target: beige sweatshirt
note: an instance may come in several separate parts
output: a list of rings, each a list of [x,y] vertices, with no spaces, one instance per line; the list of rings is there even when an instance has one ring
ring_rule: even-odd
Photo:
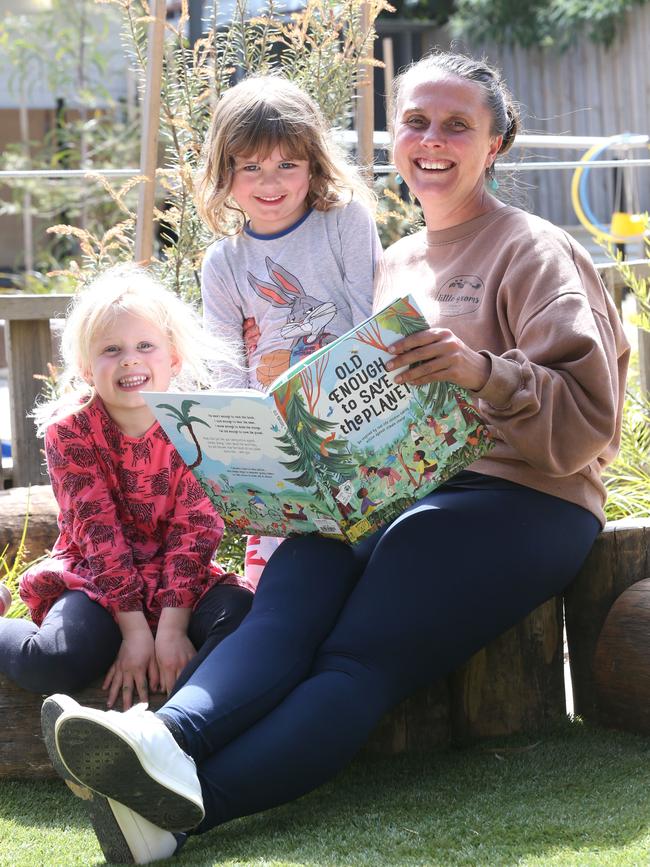
[[[431,325],[448,328],[491,361],[491,372],[485,387],[477,392],[480,411],[495,440],[494,450],[471,466],[471,470],[507,479],[578,504],[594,513],[603,524],[606,493],[600,474],[618,452],[629,347],[615,308],[587,252],[565,232],[542,219],[506,205],[461,225],[438,231],[422,231],[402,239],[389,248],[377,275],[375,310],[401,295],[412,294]]]

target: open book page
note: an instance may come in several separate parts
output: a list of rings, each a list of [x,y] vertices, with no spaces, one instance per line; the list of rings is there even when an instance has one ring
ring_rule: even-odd
[[[148,392],[144,395],[168,436],[187,465],[194,473],[226,525],[238,532],[260,535],[284,536],[296,533],[315,532],[342,538],[339,526],[314,485],[291,483],[295,475],[286,466],[299,458],[286,439],[286,424],[273,399],[256,390],[243,390],[214,393],[181,394]]]
[[[401,337],[428,326],[411,297],[396,301],[352,330],[291,368],[276,381],[267,395],[254,391],[188,394],[142,393],[187,465],[191,468],[228,526],[240,532],[262,535],[283,536],[312,532],[357,541],[398,516],[408,506],[485,453],[490,447],[489,436],[467,392],[448,383],[433,383],[420,388],[394,382],[396,372],[386,371],[390,345]]]

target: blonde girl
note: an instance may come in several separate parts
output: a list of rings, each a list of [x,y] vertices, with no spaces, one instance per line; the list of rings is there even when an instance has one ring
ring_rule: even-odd
[[[327,124],[314,100],[293,83],[277,75],[249,77],[227,91],[217,105],[206,144],[204,165],[197,184],[198,211],[218,238],[207,250],[202,267],[203,316],[209,328],[240,347],[241,357],[247,357],[247,371],[230,371],[230,384],[264,389],[291,365],[335,339],[371,314],[374,273],[381,251],[373,214],[373,197],[357,170],[348,162],[332,140]],[[255,583],[276,543],[250,538],[245,575]],[[243,344],[243,330],[247,327],[246,351]]]
[[[44,435],[48,469],[59,508],[59,536],[49,557],[29,569],[21,579],[20,594],[30,610],[32,621],[0,619],[0,671],[21,686],[34,692],[49,692],[54,684],[76,691],[102,676],[109,708],[119,699],[127,709],[135,698],[146,702],[151,691],[170,692],[184,668],[186,677],[200,661],[199,647],[206,653],[238,624],[249,608],[252,595],[238,576],[226,574],[211,561],[222,535],[222,522],[147,407],[141,392],[167,389],[174,378],[199,386],[212,378],[206,361],[216,345],[208,340],[194,311],[142,270],[122,266],[107,272],[72,302],[62,339],[64,395],[37,408],[37,422]],[[219,356],[225,357],[224,347],[216,346]]]

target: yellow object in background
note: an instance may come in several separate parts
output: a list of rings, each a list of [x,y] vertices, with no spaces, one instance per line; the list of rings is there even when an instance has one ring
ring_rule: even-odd
[[[610,230],[612,235],[621,238],[633,239],[642,237],[645,231],[647,218],[646,214],[632,214],[624,212],[614,212],[612,216]]]

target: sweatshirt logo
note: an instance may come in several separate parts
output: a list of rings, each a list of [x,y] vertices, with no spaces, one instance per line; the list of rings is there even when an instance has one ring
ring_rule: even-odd
[[[482,280],[474,275],[459,275],[445,282],[434,297],[439,306],[440,314],[446,316],[454,316],[466,314],[478,310],[483,298],[485,288]]]

